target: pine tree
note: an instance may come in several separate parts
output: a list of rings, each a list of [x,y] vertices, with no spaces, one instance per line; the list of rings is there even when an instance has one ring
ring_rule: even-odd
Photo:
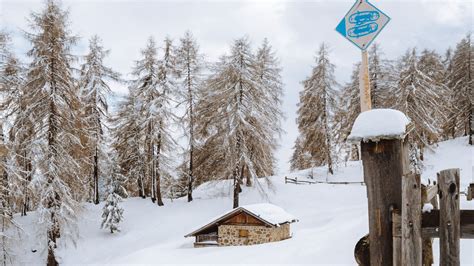
[[[110,230],[111,233],[120,232],[119,224],[123,221],[123,217],[124,209],[118,204],[123,201],[123,197],[127,197],[128,195],[126,190],[122,185],[126,178],[117,172],[111,172],[111,176],[109,181],[108,192],[105,203],[103,208],[101,228]],[[113,162],[116,160],[112,160]]]
[[[399,85],[396,94],[398,99],[395,108],[406,114],[411,120],[414,125],[414,129],[410,136],[410,143],[412,152],[416,153],[416,159],[423,160],[423,149],[429,144],[429,140],[436,140],[439,133],[439,128],[437,124],[436,117],[442,117],[443,115],[438,104],[440,101],[440,92],[442,89],[442,84],[434,80],[424,73],[419,69],[417,53],[415,49],[407,52],[405,56],[401,59],[401,67]],[[420,169],[417,163],[413,165],[416,169]]]
[[[204,143],[201,150],[206,154],[198,156],[199,167],[212,166],[219,171],[209,168],[209,173],[217,178],[233,178],[233,206],[237,207],[239,203],[239,194],[241,190],[242,176],[248,174],[255,182],[259,189],[261,185],[256,178],[260,175],[265,176],[270,174],[267,163],[273,160],[273,151],[276,146],[274,137],[280,132],[279,125],[280,113],[279,108],[280,101],[274,95],[279,95],[280,91],[279,69],[275,64],[270,47],[264,45],[260,50],[258,60],[252,53],[249,42],[245,37],[234,41],[230,54],[222,57],[213,69],[213,73],[206,82],[204,91],[198,109],[199,133]],[[269,153],[264,158],[257,158],[263,150]],[[277,92],[270,92],[271,88]]]
[[[102,166],[106,163],[107,157],[104,150],[106,145],[104,137],[104,132],[107,127],[105,123],[109,119],[107,99],[107,95],[111,92],[109,85],[107,84],[107,80],[118,81],[119,75],[110,68],[104,65],[104,59],[110,52],[104,49],[98,36],[93,36],[90,41],[89,48],[89,53],[85,58],[85,62],[81,68],[81,77],[80,81],[81,95],[81,99],[83,103],[83,112],[85,116],[87,141],[87,163],[88,169],[87,174],[92,177],[90,179],[91,187],[93,192],[90,196],[91,201],[98,205],[99,201],[99,180],[103,175]]]
[[[451,72],[448,78],[448,86],[452,92],[452,99],[453,109],[448,118],[449,123],[454,135],[462,134],[463,135],[469,136],[469,144],[473,145],[474,139],[474,94],[473,89],[474,55],[473,57],[474,47],[472,44],[471,35],[469,34],[459,42],[455,50],[452,60]]]
[[[80,145],[77,132],[75,126],[80,118],[77,108],[79,104],[75,83],[72,72],[71,63],[74,58],[70,53],[71,47],[76,41],[67,28],[68,13],[62,10],[60,6],[55,1],[49,0],[42,13],[35,13],[31,15],[34,33],[28,33],[28,38],[31,42],[33,47],[28,54],[32,59],[27,73],[25,89],[26,113],[34,122],[34,140],[31,147],[35,152],[34,182],[38,189],[38,210],[40,219],[39,223],[45,227],[45,233],[48,252],[47,265],[58,265],[55,254],[58,238],[67,239],[71,237],[73,241],[77,235],[77,210],[80,206],[70,189],[70,185],[81,180],[78,158],[75,157],[71,147]]]
[[[332,119],[331,115],[333,111],[336,100],[336,88],[337,84],[334,77],[334,65],[330,63],[327,46],[322,44],[318,53],[316,60],[317,65],[313,68],[312,75],[302,82],[304,88],[300,95],[300,101],[298,111],[298,128],[301,136],[303,149],[311,154],[312,166],[319,166],[327,164],[329,173],[333,175],[333,170],[336,157],[335,154],[335,148],[334,137],[331,132]]]
[[[189,166],[185,171],[185,175],[187,178],[187,194],[188,202],[193,200],[192,195],[194,179],[195,179],[194,168],[194,156],[196,144],[196,137],[194,132],[195,128],[195,112],[197,100],[198,89],[201,82],[201,72],[203,68],[203,57],[199,52],[199,46],[189,30],[180,41],[180,45],[177,51],[177,71],[180,77],[178,81],[178,89],[180,100],[184,103],[185,113],[182,121],[185,126],[185,133],[189,140],[189,146],[188,150],[189,156],[187,160],[186,160]]]

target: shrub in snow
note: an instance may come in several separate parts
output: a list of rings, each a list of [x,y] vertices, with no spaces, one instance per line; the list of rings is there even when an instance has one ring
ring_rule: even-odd
[[[108,196],[105,204],[103,208],[103,212],[102,216],[103,220],[100,228],[110,229],[110,232],[113,233],[116,231],[120,231],[119,224],[123,219],[123,214],[124,210],[118,204],[123,200],[119,195],[112,191]]]
[[[120,175],[114,175],[111,181],[109,192],[103,210],[102,216],[103,220],[102,221],[101,228],[110,229],[110,232],[113,233],[116,231],[120,231],[119,223],[123,221],[123,214],[124,210],[119,204],[122,200],[122,196],[126,197],[127,195],[126,191],[121,184],[122,179],[116,178]]]

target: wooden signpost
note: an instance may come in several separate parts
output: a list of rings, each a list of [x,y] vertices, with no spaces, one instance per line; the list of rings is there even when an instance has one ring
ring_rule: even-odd
[[[366,0],[357,0],[352,7],[346,14],[336,28],[337,33],[338,32],[360,49],[362,57],[359,74],[360,101],[361,107],[361,112],[363,112],[371,109],[370,81],[369,76],[367,49],[377,36],[391,19],[388,16]]]

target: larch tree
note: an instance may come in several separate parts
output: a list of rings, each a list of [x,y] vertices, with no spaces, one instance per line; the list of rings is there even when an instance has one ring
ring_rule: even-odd
[[[145,188],[145,174],[146,168],[143,163],[145,158],[144,149],[142,145],[141,146],[142,140],[140,122],[140,114],[138,108],[137,100],[133,90],[129,88],[129,92],[122,101],[119,102],[117,111],[111,119],[113,141],[112,146],[117,155],[116,163],[122,175],[127,177],[126,188],[133,196],[146,197]]]
[[[420,70],[418,63],[419,60],[415,48],[405,54],[401,59],[400,68],[401,66],[398,90],[394,93],[398,96],[395,108],[406,114],[411,120],[414,126],[414,130],[410,135],[410,142],[412,154],[412,166],[416,171],[420,170],[420,164],[419,160],[423,160],[423,149],[428,146],[430,140],[437,139],[439,132],[439,128],[437,124],[436,117],[442,117],[443,115],[439,105],[441,94],[442,84],[434,80]]]
[[[111,91],[107,81],[109,80],[118,81],[120,75],[108,67],[104,65],[104,59],[110,52],[104,49],[98,36],[93,36],[90,41],[89,48],[89,52],[85,57],[85,61],[81,68],[81,76],[79,85],[81,90],[81,99],[83,103],[83,113],[85,121],[86,141],[87,150],[86,161],[88,171],[85,172],[90,176],[91,192],[88,198],[97,205],[100,199],[99,190],[99,179],[104,179],[104,171],[105,165],[109,164],[108,157],[106,153],[106,141],[104,133],[107,127],[106,123],[109,118],[107,96]]]
[[[157,50],[155,41],[150,37],[146,48],[142,52],[143,58],[137,61],[132,73],[134,77],[129,88],[130,93],[127,102],[123,107],[123,111],[128,113],[118,119],[116,146],[121,157],[120,161],[130,161],[125,165],[130,173],[137,173],[139,177],[140,196],[150,195],[152,201],[161,206],[163,205],[160,181],[162,177],[169,176],[171,167],[169,157],[173,144],[173,140],[169,132],[169,124],[173,116],[170,107],[170,95],[174,88],[174,59],[171,40],[166,39],[164,43],[162,60],[158,60]],[[135,151],[130,152],[127,146],[133,144]]]
[[[355,65],[352,73],[350,82],[343,86],[342,90],[339,94],[339,103],[336,108],[334,114],[334,126],[336,129],[336,134],[335,138],[338,145],[342,147],[348,147],[346,159],[355,160],[359,160],[360,156],[359,152],[358,145],[354,144],[346,144],[347,138],[351,132],[355,120],[360,113],[360,99],[359,76],[360,63]]]
[[[454,136],[462,135],[469,136],[469,144],[474,145],[474,91],[473,93],[474,80],[473,76],[474,70],[474,49],[470,33],[467,36],[458,43],[453,55],[451,63],[451,70],[449,74],[447,84],[452,93],[451,100],[451,105],[453,105],[453,110],[448,115],[448,123]]]
[[[279,95],[279,69],[268,45],[260,49],[258,61],[252,52],[247,38],[242,38],[234,41],[230,54],[221,58],[214,68],[211,76],[206,82],[198,114],[200,125],[201,136],[206,136],[203,147],[206,154],[204,162],[200,165],[211,165],[220,170],[217,174],[221,178],[233,178],[233,204],[234,208],[239,206],[239,194],[241,190],[242,176],[247,173],[261,191],[261,185],[256,177],[269,175],[273,170],[266,165],[270,159],[256,157],[262,150],[270,153],[263,156],[271,157],[276,146],[275,139],[280,132],[279,121],[281,113],[278,109],[280,102],[274,95]],[[271,87],[277,92],[270,92]]]
[[[4,155],[3,166],[4,173],[3,177],[10,188],[8,197],[11,205],[20,206],[21,215],[25,215],[30,206],[29,201],[29,185],[31,169],[29,160],[26,159],[28,151],[29,140],[31,140],[31,123],[24,124],[23,122],[30,119],[24,117],[24,103],[22,100],[24,76],[24,69],[19,61],[8,48],[8,37],[5,33],[0,33],[0,90],[1,96],[0,109],[2,113],[0,126],[9,125],[8,139],[4,139],[2,130],[2,140],[4,144],[4,148],[3,153],[9,153]]]
[[[369,79],[370,83],[371,95],[372,108],[384,108],[389,107],[390,103],[390,97],[389,93],[397,86],[396,81],[398,80],[398,76],[394,74],[394,69],[392,65],[391,61],[383,58],[383,53],[378,43],[373,43],[369,51]]]
[[[331,117],[336,101],[337,94],[336,89],[338,85],[334,76],[334,65],[329,61],[328,47],[322,43],[316,58],[316,66],[313,68],[311,76],[302,82],[303,86],[303,90],[300,94],[300,101],[298,107],[298,115],[297,122],[302,141],[302,146],[307,152],[311,154],[312,166],[318,166],[327,165],[329,174],[334,174],[334,165],[336,160],[335,147],[335,143],[331,128],[332,124]]]
[[[81,146],[75,126],[80,118],[78,109],[79,101],[77,94],[77,87],[73,77],[71,64],[75,58],[71,54],[71,48],[77,39],[71,35],[67,27],[68,21],[68,13],[62,10],[58,3],[51,0],[46,2],[45,9],[40,13],[32,13],[31,17],[33,32],[26,34],[33,46],[28,54],[32,60],[28,69],[25,86],[26,112],[34,122],[34,140],[31,147],[35,152],[34,182],[38,193],[38,201],[39,224],[44,227],[44,231],[40,230],[48,251],[46,265],[58,265],[55,253],[58,238],[75,240],[77,236],[77,217],[80,204],[76,201],[70,188],[70,184],[76,182],[80,183],[83,177],[79,176],[81,172],[79,160],[72,151],[71,146]]]
[[[293,149],[294,151],[290,160],[290,168],[292,171],[297,170],[301,170],[311,168],[311,155],[303,149],[302,145],[301,136],[299,136],[295,141],[295,143]]]
[[[197,101],[198,91],[202,78],[202,71],[204,66],[203,57],[199,52],[199,47],[191,32],[188,31],[180,41],[180,44],[176,52],[176,57],[177,61],[176,66],[176,70],[179,76],[177,84],[180,102],[184,104],[185,113],[182,122],[188,141],[188,147],[187,151],[188,155],[186,161],[188,166],[184,168],[184,174],[187,178],[187,194],[188,202],[193,200],[192,194],[195,177],[194,170],[194,157],[196,146],[196,137],[194,132],[195,128],[195,112]]]
[[[255,98],[259,100],[255,108],[262,108],[247,114],[247,120],[253,127],[261,132],[253,132],[245,134],[245,142],[250,155],[249,159],[253,162],[255,175],[256,176],[252,176],[247,165],[243,169],[243,173],[242,177],[246,177],[246,185],[251,186],[253,177],[261,177],[273,175],[275,167],[275,158],[274,154],[278,143],[278,139],[281,135],[282,131],[281,126],[281,121],[284,117],[281,109],[283,93],[283,85],[279,61],[267,39],[265,38],[262,44],[257,50],[255,58],[255,81],[257,85],[257,89]]]

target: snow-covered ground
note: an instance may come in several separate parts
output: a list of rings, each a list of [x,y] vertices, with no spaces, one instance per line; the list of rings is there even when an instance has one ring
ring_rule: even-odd
[[[325,184],[307,185],[284,184],[284,175],[272,177],[273,189],[267,189],[267,195],[262,197],[256,188],[245,188],[241,196],[241,204],[268,202],[279,205],[300,220],[291,226],[293,237],[284,241],[253,246],[193,248],[194,239],[183,237],[213,217],[229,210],[232,205],[228,183],[224,182],[207,183],[195,190],[195,200],[188,204],[184,198],[173,201],[166,200],[164,208],[153,205],[149,199],[133,198],[124,201],[125,217],[121,232],[114,234],[100,228],[101,205],[87,205],[80,221],[80,237],[76,247],[71,244],[58,248],[62,264],[199,264],[207,265],[216,264],[332,264],[354,265],[353,250],[356,242],[368,231],[367,218],[367,203],[365,187],[357,184],[351,185],[329,185]],[[473,148],[468,146],[466,137],[438,144],[434,152],[427,152],[425,177],[435,178],[436,171],[453,167],[460,167],[463,187],[473,179]],[[25,217],[17,217],[16,221],[22,225],[26,234],[17,251],[22,264],[42,264],[45,254],[35,250],[41,250],[42,245],[35,240],[36,217],[34,212]],[[336,181],[362,181],[362,171],[360,162],[350,162],[346,165],[341,165],[334,176],[327,176],[324,168],[313,169],[314,179]],[[461,244],[462,248],[462,263],[466,265],[474,265],[474,240],[463,240]],[[302,178],[307,177],[311,171],[307,170],[294,173],[290,173],[285,176]],[[474,202],[467,202],[462,195],[462,208],[474,208]],[[438,250],[434,254],[438,258]]]

